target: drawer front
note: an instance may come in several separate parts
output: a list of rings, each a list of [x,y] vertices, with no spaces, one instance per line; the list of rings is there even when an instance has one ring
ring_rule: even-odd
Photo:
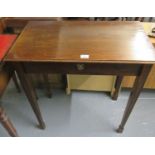
[[[111,64],[93,63],[68,63],[46,62],[26,62],[22,64],[25,70],[25,72],[30,73],[53,73],[72,74],[83,74],[88,75],[86,74],[103,75],[137,75],[139,74],[139,70],[141,66],[142,65],[132,64]]]

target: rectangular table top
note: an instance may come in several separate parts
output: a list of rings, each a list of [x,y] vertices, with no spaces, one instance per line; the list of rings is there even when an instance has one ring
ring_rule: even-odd
[[[144,64],[146,63],[151,64],[155,63],[155,50],[149,39],[146,35],[142,26],[139,22],[129,22],[115,21],[111,22],[95,21],[30,21],[27,25],[9,52],[5,60],[8,61],[15,61],[38,62],[80,62],[113,63],[133,63]]]
[[[14,35],[10,34],[12,35],[8,34],[0,34],[0,61],[2,61],[2,60],[7,53],[9,49],[15,40],[17,36],[18,35]]]

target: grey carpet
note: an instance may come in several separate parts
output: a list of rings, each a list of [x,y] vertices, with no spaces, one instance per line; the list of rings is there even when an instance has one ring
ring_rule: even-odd
[[[27,137],[58,137],[86,137],[90,136],[103,137],[133,136],[155,136],[155,91],[150,91],[146,90],[142,92],[134,109],[126,125],[123,133],[121,134],[116,133],[115,130],[120,123],[127,100],[129,95],[129,91],[125,90],[122,91],[117,101],[112,101],[110,97],[106,93],[100,92],[74,91],[73,90],[71,95],[67,96],[63,90],[57,89],[53,89],[53,97],[50,99],[46,97],[43,90],[37,90],[39,98],[38,102],[44,119],[46,123],[46,129],[42,130],[37,128],[37,122],[36,118],[33,113],[28,101],[23,92],[19,95],[11,81],[2,99],[3,105],[9,117],[10,117],[20,136]],[[4,137],[9,135],[0,124],[0,137]]]

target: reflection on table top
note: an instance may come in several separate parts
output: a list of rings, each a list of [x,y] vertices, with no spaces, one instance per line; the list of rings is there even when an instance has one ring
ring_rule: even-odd
[[[117,63],[155,63],[155,52],[154,48],[146,35],[140,22],[120,22],[116,21],[112,22],[90,21],[60,21],[62,22],[54,21],[30,21],[27,25],[19,37],[7,56],[6,61],[26,61],[30,62],[34,61],[43,62],[78,62]]]
[[[155,28],[155,23],[146,22],[142,22],[142,24],[146,33],[147,34],[151,32],[149,31],[151,31],[154,26]],[[155,38],[151,37],[149,37],[151,42],[153,42],[151,43],[155,45]]]

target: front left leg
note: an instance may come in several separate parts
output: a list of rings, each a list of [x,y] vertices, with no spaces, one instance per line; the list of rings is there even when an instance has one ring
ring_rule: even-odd
[[[14,63],[14,66],[17,73],[22,86],[28,99],[31,106],[37,118],[41,129],[45,129],[45,124],[42,117],[39,106],[37,102],[36,95],[34,92],[34,90],[31,84],[27,74],[26,75],[24,71],[23,64],[21,63]]]

